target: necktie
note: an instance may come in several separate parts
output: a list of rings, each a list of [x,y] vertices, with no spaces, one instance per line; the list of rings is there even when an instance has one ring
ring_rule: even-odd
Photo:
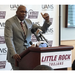
[[[26,29],[22,22],[20,22],[22,29],[24,33],[25,38],[26,36]]]

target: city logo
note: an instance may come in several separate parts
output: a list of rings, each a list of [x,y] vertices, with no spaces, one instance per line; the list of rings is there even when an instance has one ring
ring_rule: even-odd
[[[7,48],[6,44],[0,44],[0,55],[7,55]]]
[[[31,39],[31,41],[36,42],[37,42],[37,40],[34,34],[32,34]]]
[[[6,55],[7,53],[7,48],[0,48],[0,55]]]
[[[5,19],[6,13],[6,11],[0,11],[0,19]]]
[[[10,9],[13,10],[17,10],[17,8],[21,5],[17,5],[13,4],[15,5],[10,5]]]
[[[54,40],[48,40],[48,46],[51,47],[52,47],[53,41]]]
[[[5,41],[4,36],[0,36],[0,44],[5,44]]]
[[[33,11],[31,8],[28,12],[28,18],[30,19],[34,19],[38,18],[38,11]]]
[[[40,23],[38,22],[33,22],[33,24],[35,24],[39,26],[40,26]]]
[[[5,25],[5,22],[0,22],[0,29],[4,29]]]
[[[53,31],[54,33],[53,28],[48,28],[48,31],[47,29],[46,35],[53,35]]]
[[[48,11],[46,10],[52,11],[54,8],[54,6],[52,5],[47,4],[49,5],[42,5],[42,10],[44,11]]]
[[[5,68],[6,64],[6,61],[0,61],[0,69],[1,69]]]
[[[53,19],[54,18],[49,18],[49,19],[52,25]]]

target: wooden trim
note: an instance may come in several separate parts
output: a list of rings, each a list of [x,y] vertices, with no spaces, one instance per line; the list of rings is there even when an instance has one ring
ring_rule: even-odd
[[[75,41],[75,40],[61,40],[61,42],[68,41]]]
[[[31,47],[30,46],[29,51],[36,52],[48,52],[59,51],[63,51],[72,50],[73,48],[73,46],[63,45],[59,45],[61,46],[51,47],[46,47],[42,48],[36,47]]]

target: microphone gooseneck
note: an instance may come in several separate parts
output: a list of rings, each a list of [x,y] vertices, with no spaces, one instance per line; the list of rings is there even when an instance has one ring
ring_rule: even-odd
[[[31,29],[31,31],[36,37],[38,41],[43,41],[43,39],[48,43],[47,39],[42,35],[42,31],[43,30],[39,29],[34,28],[36,29]]]
[[[37,29],[31,29],[31,31],[35,36],[38,42],[39,40],[40,42],[40,38],[35,34],[36,30]]]

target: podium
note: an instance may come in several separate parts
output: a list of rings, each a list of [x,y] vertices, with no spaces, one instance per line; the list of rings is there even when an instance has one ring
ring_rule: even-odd
[[[41,65],[41,53],[49,53],[53,52],[51,53],[58,52],[63,52],[64,50],[64,53],[66,51],[71,51],[73,48],[73,46],[59,45],[61,46],[53,47],[48,47],[44,48],[46,47],[41,48],[37,47],[30,47],[26,50],[20,54],[19,54],[21,57],[22,58],[20,62],[18,63],[20,71],[21,70],[33,70],[36,66]],[[61,70],[65,69],[66,71],[67,67],[61,68],[63,67],[59,68],[55,68],[55,70]],[[65,60],[67,60],[68,59],[66,54],[66,58]],[[66,52],[67,53],[69,52]],[[70,53],[70,55],[71,55],[71,54]],[[70,59],[70,56],[69,57]],[[51,62],[51,61],[50,60],[50,62]],[[53,61],[52,60],[52,62],[53,62]],[[55,61],[54,60],[54,62],[55,62]],[[69,63],[68,62],[68,64],[69,64]],[[71,63],[70,62],[70,64],[71,64]]]

